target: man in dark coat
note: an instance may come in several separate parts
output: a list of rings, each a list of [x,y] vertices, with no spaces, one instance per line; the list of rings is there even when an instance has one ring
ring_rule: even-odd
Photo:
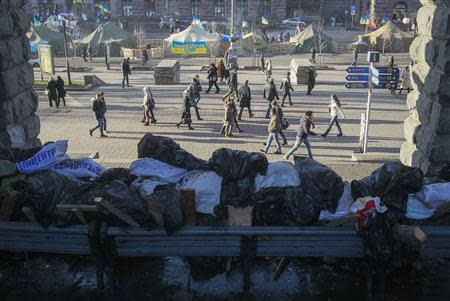
[[[90,137],[91,136],[92,136],[94,131],[99,128],[100,133],[100,137],[107,137],[104,133],[105,125],[106,119],[105,121],[106,105],[102,97],[101,93],[98,93],[96,97],[92,100],[93,107],[92,110],[94,111],[96,120],[97,120],[97,126],[92,129],[89,130]]]
[[[311,95],[311,93],[315,85],[315,72],[314,68],[310,67],[309,71],[308,72],[308,84],[307,95]]]
[[[311,51],[311,57],[310,61],[312,64],[316,64],[316,54],[317,52],[315,48],[312,48]]]
[[[281,106],[282,107],[284,107],[284,102],[286,98],[287,97],[288,97],[289,103],[292,107],[291,94],[291,90],[292,92],[294,91],[292,86],[291,83],[290,76],[290,72],[287,72],[287,74],[285,78],[284,77],[281,83],[280,90],[284,91]]]
[[[142,50],[142,58],[144,66],[146,64],[148,60],[148,56],[147,51],[144,47]]]
[[[208,75],[207,77],[209,82],[209,86],[206,92],[207,93],[209,93],[213,85],[214,85],[216,89],[216,93],[220,93],[220,89],[217,84],[218,77],[217,73],[217,69],[214,63],[211,63],[211,64],[208,70]]]
[[[271,104],[274,99],[279,100],[279,95],[278,97],[277,89],[275,85],[273,77],[272,79],[271,77],[269,83],[266,84],[263,91],[263,96],[268,102],[268,107],[265,118],[270,118],[271,108],[272,110]]]
[[[49,102],[49,106],[52,107],[53,107],[53,101],[54,101],[57,108],[59,107],[59,104],[57,98],[58,98],[57,89],[57,84],[54,78],[52,76],[51,78],[48,82],[47,87],[47,91]]]
[[[129,60],[129,58],[125,59],[124,59],[121,65],[122,73],[123,74],[122,87],[123,89],[125,86],[125,81],[127,85],[128,88],[129,86],[129,75],[131,75],[131,70]]]
[[[57,97],[57,101],[56,105],[58,108],[61,100],[62,98],[63,102],[64,107],[66,107],[65,97],[66,93],[66,91],[64,87],[64,80],[59,76],[58,76],[56,81]]]
[[[203,120],[200,116],[198,105],[201,96],[200,93],[202,89],[199,77],[197,74],[195,77],[194,75],[190,88],[190,98],[191,106],[194,107],[196,114],[198,120]]]
[[[191,92],[190,86],[184,90],[183,95],[183,109],[181,119],[181,121],[175,125],[179,128],[181,124],[187,124],[189,130],[194,130],[194,129],[191,125],[192,122],[190,110],[191,106],[191,102],[190,98]]]
[[[244,85],[239,88],[239,94],[238,92],[239,98],[239,102],[240,110],[238,115],[238,119],[240,122],[244,108],[248,109],[249,116],[251,119],[254,115],[251,110],[251,91],[249,85],[248,87],[249,82],[250,81],[246,80]]]

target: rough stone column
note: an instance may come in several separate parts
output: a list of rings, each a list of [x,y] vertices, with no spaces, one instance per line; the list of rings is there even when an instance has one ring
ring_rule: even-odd
[[[25,0],[2,0],[0,3],[0,146],[5,147],[13,147],[26,148],[40,145],[40,141],[37,137],[40,130],[40,126],[39,117],[35,114],[38,104],[38,97],[33,88],[33,84],[34,78],[33,69],[28,62],[31,54],[28,40],[26,34],[30,26],[31,16],[24,10]]]
[[[406,142],[402,145],[400,157],[403,163],[420,168],[426,173],[434,175],[440,167],[450,162],[450,25],[450,0],[421,0],[423,7],[419,10],[417,18],[418,26],[418,35],[411,46],[410,52],[414,65],[411,71],[413,92],[408,95],[407,102],[409,110],[409,115],[404,124],[404,130]]]

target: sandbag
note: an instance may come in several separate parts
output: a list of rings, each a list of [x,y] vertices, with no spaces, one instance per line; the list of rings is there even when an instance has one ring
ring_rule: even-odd
[[[212,169],[218,174],[223,177],[225,182],[242,179],[249,176],[254,177],[259,173],[263,175],[267,174],[268,163],[267,159],[262,153],[249,153],[245,151],[233,150],[225,148],[220,148],[213,153],[209,163]]]
[[[148,179],[144,178],[138,178],[134,180],[131,184],[131,186],[134,190],[138,192],[140,197],[145,200],[147,200],[158,186],[170,185],[169,184],[169,183],[160,179],[156,177]]]
[[[200,213],[208,214],[212,214],[216,205],[220,204],[221,194],[222,177],[213,171],[191,171],[186,174],[175,187],[179,190],[184,189],[195,189],[196,211]]]
[[[344,184],[342,178],[335,172],[328,167],[312,159],[304,158],[295,159],[295,166],[300,177],[301,185],[305,195],[306,201],[312,203],[317,208],[321,210],[327,210],[333,213],[335,212],[339,201],[344,191]]]
[[[354,201],[352,197],[351,191],[351,187],[349,182],[345,181],[344,184],[344,191],[340,199],[339,199],[337,208],[335,213],[331,213],[330,211],[326,210],[321,210],[319,220],[326,220],[331,221],[339,219],[346,216],[350,214],[351,212],[350,208]]]
[[[150,158],[145,158],[132,162],[130,166],[131,173],[136,176],[141,177],[158,177],[163,180],[170,183],[176,183],[183,178],[183,176],[187,173],[186,169],[176,167],[163,162],[156,159]]]
[[[138,158],[152,158],[157,159],[168,164],[188,170],[208,170],[209,167],[206,161],[197,158],[180,147],[175,141],[168,137],[160,136],[155,136],[150,133],[146,133],[142,138],[138,144]]]
[[[424,185],[420,191],[415,194],[416,198],[421,201],[430,208],[437,209],[446,203],[450,202],[450,183],[435,183],[437,184]]]
[[[43,170],[47,170],[68,158],[66,154],[67,148],[67,140],[60,140],[53,143],[47,144],[43,147],[35,154],[30,158],[26,160],[17,163],[17,167],[20,172],[25,174],[29,174]]]
[[[136,176],[132,175],[130,169],[126,168],[112,168],[105,170],[96,180],[97,182],[101,182],[105,183],[110,182],[114,180],[118,180],[125,183],[129,186],[136,178]]]
[[[87,178],[94,179],[103,174],[105,168],[93,160],[89,158],[83,159],[68,159],[61,162],[55,165],[51,169],[54,171],[64,175],[71,178],[78,178],[76,179]]]
[[[172,234],[173,233],[183,226],[183,215],[181,201],[181,194],[174,187],[167,185],[163,186],[158,186],[155,190],[153,194],[149,198],[148,202],[157,202],[162,213],[163,217],[164,227],[168,234]]]
[[[264,188],[277,187],[295,187],[300,186],[300,179],[298,174],[294,166],[289,162],[277,161],[279,162],[269,163],[266,175],[258,174],[255,178],[255,192],[257,192]]]

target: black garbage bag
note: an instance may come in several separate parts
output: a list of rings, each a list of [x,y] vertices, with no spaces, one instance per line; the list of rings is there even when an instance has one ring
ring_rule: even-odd
[[[11,184],[15,190],[24,194],[22,199],[24,207],[29,207],[33,212],[38,223],[46,228],[51,224],[64,225],[76,224],[77,220],[73,214],[67,211],[61,211],[56,209],[56,205],[65,203],[68,204],[74,203],[79,194],[89,188],[89,184],[76,179],[72,179],[53,171],[42,171],[30,176],[24,180]]]
[[[0,160],[5,160],[10,161],[15,163],[26,160],[30,158],[40,151],[42,147],[36,147],[27,149],[11,148],[6,148],[0,147]]]
[[[397,211],[403,215],[406,211],[408,195],[418,192],[422,188],[423,182],[423,173],[420,169],[403,165],[402,162],[392,161],[386,163],[375,171],[369,176],[360,180],[352,180],[351,185],[352,197],[355,199],[359,197],[372,196],[376,196],[380,197],[382,202],[389,208]]]
[[[296,158],[295,163],[296,168],[301,180],[301,186],[303,190],[306,203],[312,203],[316,209],[327,210],[334,213],[335,212],[339,201],[344,191],[344,184],[342,179],[338,174],[328,167],[312,159],[304,158]]]
[[[223,181],[221,189],[221,204],[228,205],[232,205],[236,207],[246,207],[253,204],[251,197],[253,189],[253,183],[254,183],[253,179],[248,176],[242,179],[237,180]]]
[[[209,170],[208,162],[197,158],[180,147],[175,141],[168,137],[160,136],[155,136],[150,133],[146,133],[142,138],[138,144],[138,158],[153,158],[174,166],[175,166],[189,170]]]
[[[222,274],[226,272],[226,264],[225,257],[187,257],[186,259],[191,265],[191,276],[194,281],[205,281],[211,279],[216,276]]]
[[[286,213],[290,218],[293,221],[297,224],[302,226],[311,225],[315,224],[319,219],[321,209],[318,207],[306,197],[302,187],[292,187],[284,189],[284,200],[283,205]]]
[[[438,174],[438,178],[441,179],[446,182],[450,182],[450,163],[445,164],[440,170]]]
[[[126,168],[110,168],[112,169],[107,169],[103,174],[96,179],[96,182],[100,182],[105,183],[110,182],[114,180],[118,180],[125,183],[129,186],[137,177],[133,175],[132,176],[130,169]]]
[[[160,207],[163,218],[164,227],[168,234],[171,234],[175,232],[183,226],[183,215],[181,201],[181,193],[173,187],[169,185],[162,185],[155,188],[154,192],[149,198],[150,201],[156,201]]]
[[[264,175],[267,173],[268,163],[267,159],[262,153],[249,153],[245,151],[233,150],[225,148],[221,148],[213,152],[211,159],[209,160],[209,164],[216,173],[223,177],[225,182],[242,179],[249,176],[254,178],[256,175],[260,173]]]

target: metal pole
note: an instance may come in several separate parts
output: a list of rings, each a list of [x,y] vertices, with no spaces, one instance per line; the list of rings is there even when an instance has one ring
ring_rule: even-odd
[[[354,21],[354,16],[352,13],[351,20],[351,31],[353,31]]]
[[[234,33],[234,0],[231,0],[231,13],[230,30],[230,49],[233,49],[233,44],[232,37]]]
[[[375,67],[373,62],[372,61],[370,67],[369,72],[368,91],[367,105],[366,114],[365,128],[364,135],[364,146],[363,153],[365,154],[367,153],[368,145],[368,140],[369,126],[370,118],[371,102],[373,85],[372,82],[372,73],[371,68]]]
[[[66,28],[66,22],[64,19],[63,23],[64,39],[64,49],[65,53],[66,65],[68,81],[68,85],[72,85],[71,77],[70,73],[70,69],[68,57],[67,41]]]

